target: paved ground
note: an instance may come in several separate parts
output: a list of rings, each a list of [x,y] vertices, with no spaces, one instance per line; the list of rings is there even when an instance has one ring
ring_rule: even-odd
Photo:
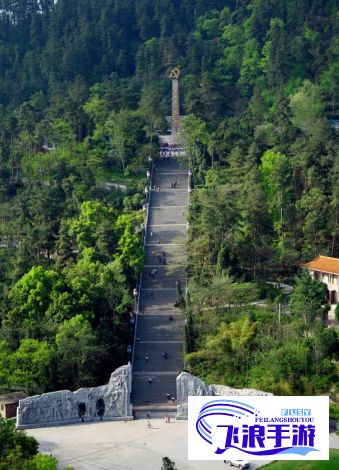
[[[143,272],[141,288],[141,296],[139,309],[142,314],[138,315],[133,373],[132,402],[137,416],[141,416],[140,408],[153,410],[157,407],[164,406],[174,407],[172,400],[168,401],[166,397],[167,393],[176,398],[176,377],[183,368],[183,339],[184,319],[181,311],[174,306],[176,299],[176,282],[180,282],[184,291],[186,284],[186,256],[185,247],[187,228],[187,222],[186,218],[188,195],[188,172],[182,169],[174,158],[157,160],[151,184],[152,189],[150,196],[148,225],[146,231],[145,268]],[[167,353],[167,358],[163,358],[163,353]],[[150,273],[155,269],[155,275]]]
[[[151,419],[152,429],[147,429],[147,420],[138,420],[130,422],[106,422],[51,428],[44,428],[28,430],[27,433],[37,438],[40,444],[40,452],[51,454],[57,457],[62,465],[72,465],[75,470],[160,470],[162,458],[166,455],[175,462],[178,470],[232,470],[236,467],[227,468],[223,462],[205,462],[193,461],[187,462],[187,421],[173,421],[168,425],[161,419]],[[330,434],[330,448],[339,449],[339,437],[334,434]],[[266,461],[251,462],[251,469],[256,469],[268,462]]]
[[[27,431],[29,435],[36,437],[40,444],[40,452],[52,454],[58,458],[61,465],[71,465],[76,470],[161,470],[162,458],[166,456],[175,462],[178,470],[229,470],[223,462],[203,461],[187,461],[187,421],[173,421],[168,425],[161,419],[151,419],[152,429],[147,429],[147,420],[138,420],[130,422],[106,422],[51,428],[34,429]],[[251,469],[258,468],[266,462],[252,462]]]

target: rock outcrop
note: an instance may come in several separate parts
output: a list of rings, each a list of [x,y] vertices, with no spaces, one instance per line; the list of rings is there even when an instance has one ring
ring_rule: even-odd
[[[215,384],[208,386],[212,393],[211,394],[211,395],[216,396],[271,396],[274,394],[267,392],[262,391],[255,389],[244,388],[242,389],[232,388],[227,386],[221,385],[216,385]]]
[[[215,385],[215,384],[208,386],[200,379],[186,372],[182,372],[177,378],[177,419],[187,419],[188,413],[188,396],[272,396],[272,393],[262,391],[254,389],[237,389],[222,385]]]
[[[42,395],[30,397],[19,401],[19,406],[17,412],[17,428],[21,429],[28,428],[61,425],[83,422],[107,420],[132,419],[132,406],[130,400],[132,377],[132,373],[131,364],[119,368],[113,372],[107,385],[90,388],[82,388],[73,393],[67,390],[48,393]]]

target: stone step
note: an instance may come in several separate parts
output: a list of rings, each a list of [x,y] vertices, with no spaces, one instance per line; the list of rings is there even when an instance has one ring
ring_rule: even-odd
[[[176,289],[170,289],[166,290],[162,289],[155,290],[145,289],[141,289],[140,309],[140,313],[148,314],[151,313],[158,315],[177,315],[181,314],[180,310],[174,306],[176,301],[177,295]]]
[[[146,374],[155,373],[167,373],[182,369],[183,365],[183,349],[184,345],[183,341],[170,343],[156,342],[152,343],[144,341],[141,338],[140,342],[136,342],[133,369],[133,373],[142,372]],[[165,351],[168,355],[166,360],[162,356]],[[148,360],[144,359],[148,356]]]
[[[138,318],[138,334],[140,338],[140,341],[147,341],[151,340],[158,341],[179,341],[183,339],[184,320],[183,316],[177,317],[173,321],[169,321],[167,315],[162,315],[154,314],[150,315],[146,314],[144,316],[140,315]]]
[[[156,168],[151,185],[160,186],[160,191],[152,190],[150,194],[148,227],[146,231],[145,264],[142,278],[136,336],[133,366],[132,402],[137,416],[144,417],[149,410],[162,414],[166,412],[176,414],[176,403],[168,402],[166,394],[176,398],[176,378],[183,368],[183,357],[184,317],[182,313],[175,305],[177,298],[177,282],[180,281],[183,291],[186,289],[186,268],[187,260],[186,249],[187,229],[186,216],[188,196],[188,174],[175,159],[156,161]],[[173,181],[177,181],[178,188],[170,188]],[[150,276],[150,272],[155,266],[156,272],[154,276]],[[158,259],[158,255],[166,260],[166,265]],[[163,356],[163,352],[167,352],[167,360]],[[146,408],[137,410],[138,405]]]
[[[176,399],[176,378],[180,371],[168,375],[162,374],[164,375],[149,374],[152,379],[152,384],[149,384],[147,374],[139,375],[137,374],[133,374],[133,382],[132,389],[133,391],[131,399],[134,406],[141,405],[149,407],[159,404],[163,405],[167,400],[166,394],[168,393]],[[175,401],[174,405],[176,405]]]
[[[185,244],[187,239],[187,225],[162,225],[158,226],[148,226],[146,238],[146,245],[153,245],[157,246],[159,240],[159,244]]]
[[[188,200],[188,191],[161,190],[162,191],[152,191],[150,196],[151,202],[152,207],[160,207],[167,206],[165,207],[176,206],[187,206]]]
[[[178,173],[166,172],[166,168],[164,168],[164,171],[158,171],[158,173],[154,175],[153,183],[153,187],[155,186],[157,189],[160,185],[161,190],[172,190],[176,191],[177,190],[188,189],[188,173]],[[177,183],[175,189],[170,186],[176,182]]]
[[[152,290],[161,289],[176,289],[177,282],[180,282],[182,289],[185,290],[186,282],[186,276],[185,267],[177,266],[160,266],[156,268],[156,273],[153,275],[149,275],[153,268],[147,268],[147,271],[143,276],[141,288],[144,289],[154,289]]]
[[[166,416],[170,418],[170,422],[175,420],[176,419],[177,411],[152,411],[148,412],[136,412],[134,414],[134,419],[137,420],[147,420],[150,422],[150,426],[152,429],[152,420],[155,419],[165,419],[165,415]],[[148,418],[148,413],[152,417]]]
[[[146,413],[150,411],[157,412],[164,412],[175,413],[176,411],[176,405],[172,403],[172,400],[168,400],[168,401],[150,406],[145,406],[141,405],[137,406],[133,406],[133,411],[141,413],[145,412]]]
[[[154,173],[153,176],[155,180],[158,175],[162,175],[167,173],[174,174],[187,174],[187,168],[184,167],[179,163],[175,160],[169,162],[158,159],[155,163]]]
[[[175,301],[176,303],[177,294],[176,289],[172,289],[168,290],[164,289],[160,289],[154,290],[150,288],[145,288],[141,290],[141,296],[140,303],[142,307],[147,307],[150,311],[151,307],[153,312],[157,312],[165,314],[170,310],[173,312]]]
[[[164,224],[168,225],[181,224],[186,224],[187,220],[186,219],[187,211],[186,207],[179,208],[175,207],[169,207],[163,206],[165,207],[150,207],[148,223],[151,225],[159,225]]]
[[[157,316],[162,317],[164,322],[166,323],[174,318],[175,319],[182,317],[183,313],[173,304],[162,304],[159,307],[148,303],[144,304],[141,301],[140,306],[140,311],[139,313],[140,317]],[[158,290],[154,292],[156,294],[164,291]]]
[[[159,404],[160,405],[141,406],[137,406],[133,407],[133,411],[134,419],[146,419],[150,420],[155,419],[162,419],[166,417],[164,416],[168,416],[172,419],[176,419],[175,418],[177,414],[177,410],[175,405],[170,406],[165,403],[163,405]],[[168,402],[171,403],[173,402]]]
[[[159,266],[164,265],[159,262],[158,255],[161,257],[161,260],[166,259],[166,266],[176,265],[174,264],[187,265],[186,247],[184,245],[178,246],[172,245],[162,246],[160,245],[155,247],[147,244],[145,251],[145,266],[152,265],[157,265]],[[163,256],[165,253],[165,257]]]
[[[172,174],[175,175],[188,175],[188,173],[187,168],[185,168],[180,165],[167,166],[163,165],[159,165],[159,163],[155,166],[154,177],[158,175]]]

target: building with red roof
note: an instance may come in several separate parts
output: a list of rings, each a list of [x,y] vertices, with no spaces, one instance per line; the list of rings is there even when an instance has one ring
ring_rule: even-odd
[[[332,304],[337,304],[339,296],[339,259],[331,257],[323,256],[320,255],[312,261],[305,264],[305,265],[309,270],[312,277],[326,284],[329,292],[329,302]]]

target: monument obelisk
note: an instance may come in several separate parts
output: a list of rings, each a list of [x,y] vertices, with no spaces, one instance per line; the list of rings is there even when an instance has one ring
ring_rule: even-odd
[[[172,143],[174,143],[176,139],[176,134],[178,133],[180,126],[180,113],[179,90],[179,83],[180,71],[178,68],[174,68],[170,73],[169,77],[172,81],[172,116],[171,125]]]

